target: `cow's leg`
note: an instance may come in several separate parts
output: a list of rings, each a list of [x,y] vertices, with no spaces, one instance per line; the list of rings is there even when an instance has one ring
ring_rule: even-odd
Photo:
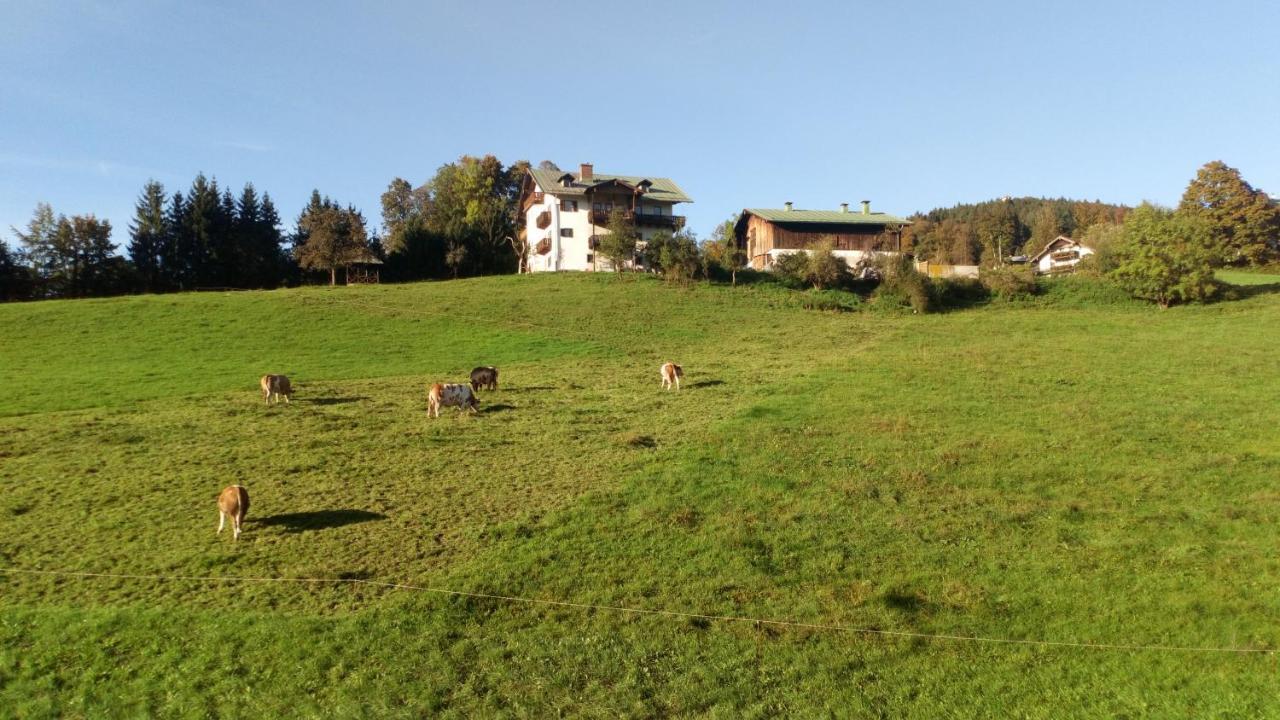
[[[290,396],[287,394],[283,395],[286,404],[290,404]]]
[[[239,513],[233,517],[233,539],[237,541],[241,531],[241,516]]]
[[[680,386],[681,376],[677,374],[675,377],[675,388],[678,392],[680,388]]]
[[[219,513],[220,517],[219,524],[216,534],[220,534],[224,528],[226,518],[226,514],[220,510]]]

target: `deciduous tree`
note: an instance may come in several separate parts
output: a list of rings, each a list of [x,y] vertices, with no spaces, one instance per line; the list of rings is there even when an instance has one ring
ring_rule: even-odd
[[[1239,171],[1220,161],[1213,161],[1203,166],[1188,186],[1178,207],[1178,212],[1201,219],[1208,224],[1215,248],[1224,262],[1236,264],[1262,264],[1277,257],[1280,252],[1280,210],[1265,193],[1255,189],[1243,179]]]
[[[1117,253],[1117,265],[1109,275],[1136,297],[1150,300],[1165,308],[1177,303],[1203,301],[1213,296],[1217,290],[1213,267],[1220,256],[1217,252],[1212,227],[1204,220],[1191,214],[1177,213],[1145,203],[1128,215],[1124,223],[1121,245]]]

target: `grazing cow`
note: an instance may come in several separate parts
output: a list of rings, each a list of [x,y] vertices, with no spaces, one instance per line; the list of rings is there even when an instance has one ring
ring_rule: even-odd
[[[440,408],[444,406],[457,406],[460,411],[469,410],[473,412],[478,412],[479,401],[468,385],[462,384],[449,384],[435,383],[430,387],[428,395],[428,417],[439,417]]]
[[[288,405],[290,397],[293,393],[289,379],[283,375],[268,374],[261,377],[260,386],[264,395],[264,401],[269,405],[274,394],[277,404],[282,396]]]
[[[660,373],[662,380],[662,387],[669,390],[673,385],[677,391],[680,387],[680,381],[683,376],[683,371],[681,366],[670,362],[665,362],[660,369]]]
[[[242,530],[242,524],[249,507],[249,495],[247,489],[240,485],[234,485],[224,488],[218,498],[218,504],[220,519],[217,534],[220,534],[224,527],[227,517],[231,517],[233,526],[233,539],[237,540]]]
[[[496,367],[489,366],[473,368],[470,377],[470,385],[473,392],[483,388],[490,390],[496,390],[498,387],[498,371]]]

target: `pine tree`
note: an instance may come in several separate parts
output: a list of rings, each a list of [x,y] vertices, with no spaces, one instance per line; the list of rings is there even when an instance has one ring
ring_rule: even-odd
[[[173,237],[165,210],[165,194],[163,185],[153,180],[146,183],[135,206],[135,216],[129,227],[131,239],[128,248],[130,259],[139,275],[143,290],[150,292],[155,292],[168,288],[166,263],[173,253],[168,246]]]
[[[168,254],[161,260],[165,273],[165,281],[168,286],[180,289],[189,289],[194,286],[195,270],[195,243],[190,230],[188,205],[182,192],[176,192],[171,196],[166,216],[166,223],[169,235],[164,247]]]
[[[55,244],[55,237],[58,223],[51,206],[47,203],[42,202],[37,204],[36,208],[26,227],[26,232],[10,228],[25,248],[25,253],[37,278],[44,280],[60,270],[60,255]]]
[[[216,266],[217,237],[221,204],[221,197],[215,180],[211,182],[201,173],[197,175],[187,196],[183,233],[183,240],[188,246],[184,248],[191,282],[195,286],[207,286],[220,284]]]

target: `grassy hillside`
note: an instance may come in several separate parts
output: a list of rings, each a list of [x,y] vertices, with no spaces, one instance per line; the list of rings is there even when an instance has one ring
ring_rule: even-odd
[[[646,278],[563,275],[377,287],[149,297],[0,306],[0,476],[0,567],[164,576],[367,579],[495,595],[921,633],[1091,643],[1279,649],[1280,391],[1280,296],[1264,285],[1241,301],[1165,311],[1128,303],[995,306],[935,316],[816,313],[777,287],[667,287]],[[1274,655],[1048,647],[789,628],[460,597],[371,585],[61,577],[0,573],[0,706],[16,717],[183,716],[801,716],[1274,716],[1280,677]],[[425,417],[425,385],[463,377],[476,364],[498,364],[503,380],[474,416]],[[234,481],[249,486],[253,505],[240,542],[215,536],[217,490]],[[289,373],[298,392],[292,405],[263,408],[255,383],[263,372]],[[669,358],[686,366],[685,390],[660,393],[657,365]]]

